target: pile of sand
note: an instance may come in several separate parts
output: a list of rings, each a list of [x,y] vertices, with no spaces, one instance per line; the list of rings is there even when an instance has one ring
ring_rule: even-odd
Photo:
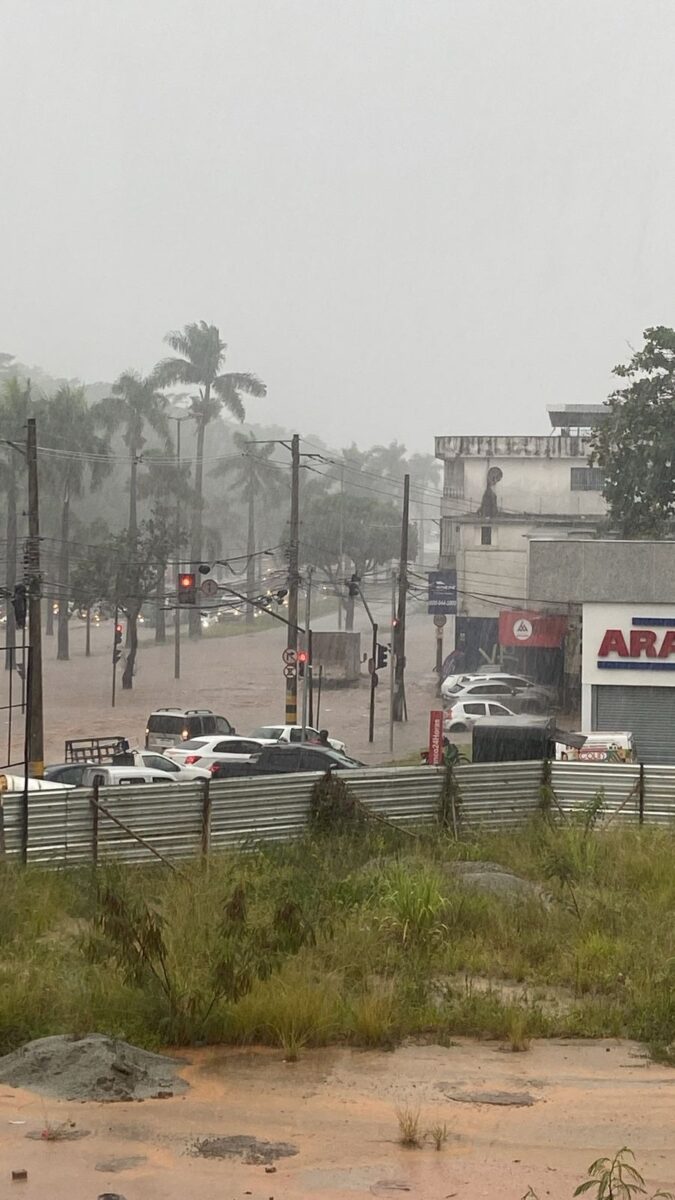
[[[126,1101],[168,1097],[187,1090],[188,1084],[176,1073],[180,1065],[176,1060],[148,1052],[104,1035],[93,1034],[84,1037],[54,1036],[35,1040],[0,1059],[0,1083],[68,1100]]]

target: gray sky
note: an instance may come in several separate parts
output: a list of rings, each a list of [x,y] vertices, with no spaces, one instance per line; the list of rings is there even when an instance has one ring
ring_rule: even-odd
[[[331,443],[401,439],[414,450],[432,450],[434,433],[544,432],[546,403],[602,401],[610,384],[609,371],[650,324],[675,324],[674,2],[668,0],[97,0],[0,0],[0,124],[1,166],[0,348],[59,375],[108,380],[129,366],[148,370],[162,353],[164,332],[200,317],[217,324],[231,348],[231,368],[256,371],[269,385],[269,400],[251,403],[248,416],[322,434]]]

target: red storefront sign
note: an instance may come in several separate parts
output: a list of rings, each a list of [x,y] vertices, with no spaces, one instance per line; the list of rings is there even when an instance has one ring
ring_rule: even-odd
[[[544,648],[559,648],[566,634],[568,626],[568,619],[565,615],[545,614],[527,610],[518,611],[501,611],[499,618],[499,644],[504,647],[522,646]]]
[[[443,710],[431,710],[430,715],[428,765],[440,765],[443,760],[444,713]]]

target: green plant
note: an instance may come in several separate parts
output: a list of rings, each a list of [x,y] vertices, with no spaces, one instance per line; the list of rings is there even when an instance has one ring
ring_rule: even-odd
[[[446,930],[441,919],[444,914],[446,902],[440,890],[438,878],[434,871],[422,865],[416,870],[397,864],[389,873],[385,880],[382,896],[386,914],[383,920],[383,926],[392,930],[403,944],[424,944],[437,937]]]
[[[318,834],[333,834],[361,829],[365,821],[365,813],[362,805],[350,792],[344,781],[337,772],[329,771],[313,785],[310,800],[310,830]]]
[[[611,1159],[607,1157],[601,1158],[592,1163],[588,1169],[588,1178],[575,1189],[574,1196],[585,1194],[595,1189],[595,1200],[631,1200],[632,1196],[647,1195],[644,1178],[628,1159],[634,1159],[634,1153],[627,1147],[623,1147]],[[672,1200],[672,1193],[661,1191],[653,1192],[650,1200]]]
[[[399,1129],[399,1143],[403,1146],[409,1148],[419,1148],[422,1143],[420,1128],[420,1114],[419,1109],[413,1109],[406,1107],[400,1107],[395,1110]]]
[[[530,1040],[527,1030],[527,1014],[521,1009],[515,1009],[509,1022],[508,1035],[509,1046],[512,1052],[523,1052],[529,1050],[530,1046]]]
[[[369,986],[352,1000],[347,1002],[347,1026],[351,1040],[358,1045],[366,1047],[392,1047],[397,1039],[397,1027],[394,1011],[393,989],[382,986]]]

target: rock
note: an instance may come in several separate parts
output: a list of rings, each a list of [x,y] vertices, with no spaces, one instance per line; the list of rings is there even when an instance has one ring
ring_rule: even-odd
[[[451,1085],[441,1082],[436,1085],[448,1099],[456,1102],[502,1106],[515,1106],[519,1107],[530,1106],[536,1103],[536,1099],[528,1092],[479,1091],[475,1092],[461,1092],[451,1090]]]
[[[232,1135],[220,1137],[208,1137],[197,1140],[188,1150],[191,1155],[208,1158],[241,1158],[245,1163],[255,1165],[271,1164],[278,1158],[294,1156],[299,1152],[296,1146],[285,1143],[272,1143],[246,1135]]]
[[[463,862],[448,862],[441,865],[442,872],[448,879],[462,887],[506,899],[523,900],[535,900],[549,908],[553,899],[541,885],[522,878],[503,866],[489,862]]]
[[[184,1092],[189,1085],[176,1074],[180,1065],[176,1060],[148,1052],[104,1035],[93,1034],[80,1038],[56,1036],[39,1039],[0,1059],[0,1082],[64,1099],[106,1101],[125,1101],[152,1098],[165,1091]]]

